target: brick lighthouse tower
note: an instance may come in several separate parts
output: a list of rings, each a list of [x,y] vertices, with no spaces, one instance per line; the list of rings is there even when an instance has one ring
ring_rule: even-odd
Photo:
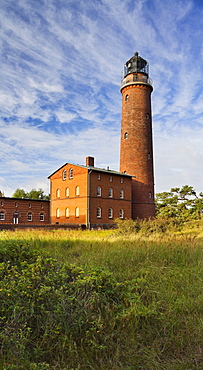
[[[124,67],[124,77],[121,84],[122,102],[121,144],[120,149],[120,172],[124,172],[133,176],[132,185],[132,219],[155,217],[154,190],[153,154],[152,135],[151,94],[153,90],[151,80],[149,77],[149,71],[148,62],[139,56],[137,52],[127,61]]]

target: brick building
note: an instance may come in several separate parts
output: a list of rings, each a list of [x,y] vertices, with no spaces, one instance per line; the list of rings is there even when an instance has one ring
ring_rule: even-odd
[[[86,157],[86,166],[67,163],[49,176],[50,182],[50,196],[51,200],[50,207],[50,211],[51,223],[64,224],[75,224],[84,225],[90,228],[99,227],[106,228],[114,224],[114,218],[131,218],[131,185],[132,179],[129,175],[107,169],[107,170],[94,167],[94,157]]]
[[[22,225],[22,224],[31,226],[32,225],[41,225],[50,223],[50,202],[46,200],[25,199],[19,198],[14,198],[4,197],[0,196],[0,224],[9,224]]]

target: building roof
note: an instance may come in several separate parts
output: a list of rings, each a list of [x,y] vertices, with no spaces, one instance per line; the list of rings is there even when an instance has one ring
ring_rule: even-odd
[[[103,169],[92,166],[78,165],[80,164],[69,163],[67,162],[55,171],[50,175],[49,174],[48,179],[57,172],[65,166],[69,164],[69,165],[78,166],[76,167],[86,168],[88,170],[100,172],[107,173],[109,174],[123,176],[132,178],[134,176],[124,173],[113,170],[108,169],[110,168],[104,169]]]
[[[7,200],[9,199],[19,201],[23,201],[21,200],[26,201],[31,201],[29,202],[35,201],[46,202],[50,202],[50,200],[46,199],[40,199],[24,198],[20,198],[10,197],[0,196],[0,200]]]

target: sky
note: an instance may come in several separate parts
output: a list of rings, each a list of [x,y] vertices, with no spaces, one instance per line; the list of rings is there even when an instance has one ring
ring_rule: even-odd
[[[120,91],[121,73],[126,62],[138,51],[141,56],[149,62],[149,75],[153,82],[152,104],[155,186],[155,192],[169,191],[173,187],[180,187],[187,184],[193,186],[197,192],[203,191],[203,55],[203,0],[197,0],[55,0],[1,0],[0,5],[1,40],[0,77],[0,135],[1,145],[0,168],[0,189],[7,197],[11,196],[18,187],[29,191],[33,188],[42,188],[45,194],[49,194],[49,182],[47,177],[66,162],[84,165],[86,156],[94,156],[96,167],[119,170],[119,156],[121,117],[121,95]]]

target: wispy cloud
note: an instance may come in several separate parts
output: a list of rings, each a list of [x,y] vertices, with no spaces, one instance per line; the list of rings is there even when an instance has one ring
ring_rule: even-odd
[[[152,95],[155,154],[155,175],[157,192],[186,182],[203,191],[203,179],[199,173],[197,162],[202,156],[201,136],[203,125],[202,85],[203,73],[202,31],[203,5],[197,0],[179,0],[172,2],[165,0],[103,0],[99,1],[31,0],[2,0],[0,6],[0,18],[2,26],[1,41],[1,84],[0,88],[1,114],[0,128],[1,146],[0,187],[9,196],[18,187],[37,187],[40,183],[48,190],[47,176],[66,161],[84,163],[85,155],[95,155],[97,165],[118,169],[119,157],[119,142],[121,111],[121,96],[119,91],[120,73],[125,62],[137,51],[150,62],[150,76],[153,80],[154,90]]]

